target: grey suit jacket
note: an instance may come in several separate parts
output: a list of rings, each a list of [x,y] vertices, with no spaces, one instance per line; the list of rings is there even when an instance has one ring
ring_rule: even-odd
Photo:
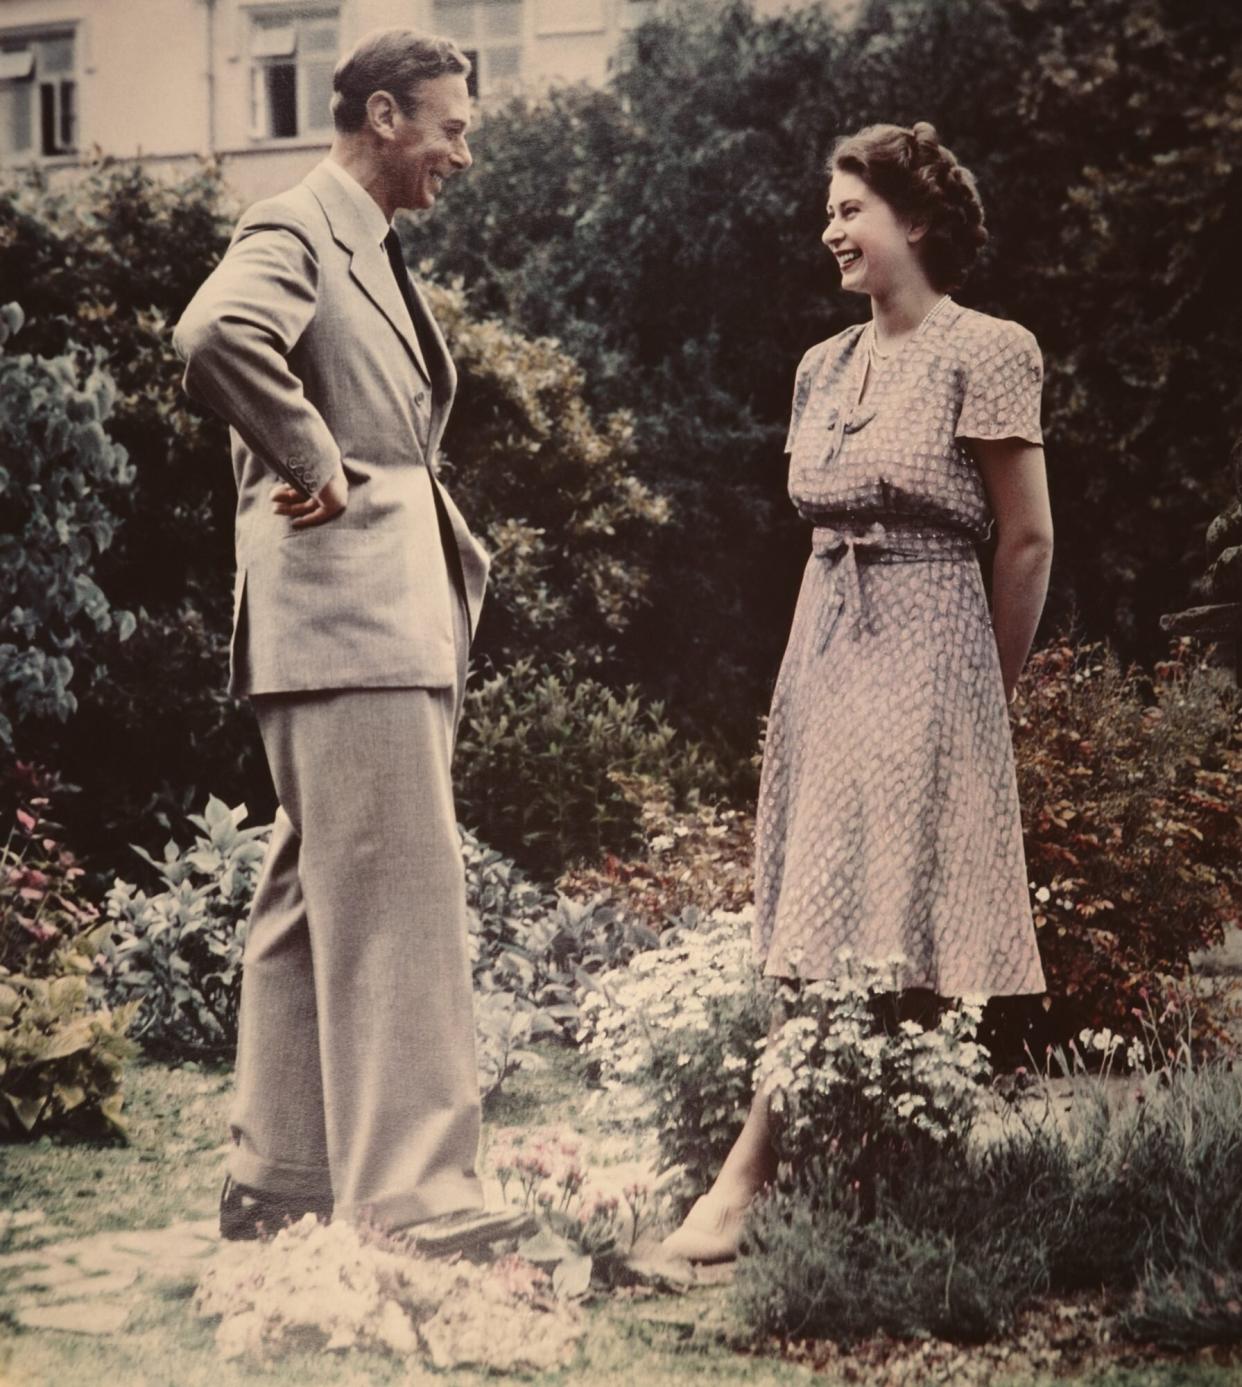
[[[475,630],[486,581],[488,558],[431,472],[454,394],[457,377],[440,332],[415,286],[429,356],[426,362],[385,253],[332,173],[320,166],[294,189],[254,205],[243,215],[226,254],[189,304],[173,335],[186,366],[185,388],[229,422],[238,495],[236,530],[237,564],[230,688],[237,695],[346,687],[453,686],[458,678],[452,609],[454,578],[442,539],[437,500],[459,561],[471,631]],[[298,531],[274,512],[268,494],[281,477],[312,495],[331,478],[340,463],[350,486],[345,513],[328,523]]]

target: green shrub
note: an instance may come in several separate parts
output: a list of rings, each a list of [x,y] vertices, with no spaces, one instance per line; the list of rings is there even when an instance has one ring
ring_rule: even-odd
[[[605,850],[629,847],[638,830],[642,813],[619,776],[663,781],[680,802],[721,791],[722,782],[716,765],[701,747],[682,739],[664,719],[662,705],[645,703],[634,687],[619,694],[580,672],[568,657],[554,670],[522,660],[468,692],[458,741],[456,788],[460,816],[488,842],[535,868],[558,870],[579,858],[598,859]]]
[[[1047,1284],[1038,1230],[1015,1225],[947,1230],[909,1222],[897,1211],[886,1209],[865,1220],[840,1203],[809,1204],[804,1195],[775,1192],[759,1200],[748,1223],[733,1294],[739,1322],[756,1337],[832,1339],[846,1344],[880,1333],[906,1338],[935,1337],[956,1340],[982,1340],[997,1337],[1012,1326],[1016,1312]],[[952,1167],[945,1165],[924,1197],[943,1198],[952,1179]],[[959,1201],[979,1192],[965,1190],[961,1178],[954,1193]]]
[[[111,938],[100,970],[109,996],[118,1001],[137,1004],[136,1036],[149,1050],[167,1054],[229,1056],[235,1047],[245,923],[265,849],[266,827],[240,828],[247,812],[244,805],[231,808],[212,796],[202,815],[189,816],[199,833],[188,850],[170,839],[159,862],[139,847],[134,850],[159,873],[164,889],[151,896],[118,878],[105,898]]]
[[[1224,924],[1242,915],[1242,700],[1225,675],[1191,658],[1185,643],[1149,678],[1122,669],[1113,654],[1097,645],[1060,641],[1034,654],[1020,687],[1013,734],[1035,920],[1053,1008],[1043,1022],[1046,1039],[1066,1040],[1084,1027],[1133,1031],[1132,1008],[1146,995],[1159,1018],[1173,981],[1187,976],[1191,951],[1219,942]],[[1172,1011],[1161,1024],[1176,1025]]]
[[[245,790],[252,803],[267,793],[267,775],[249,717],[223,695],[231,600],[232,513],[235,502],[225,426],[197,412],[181,391],[182,368],[171,345],[171,326],[227,245],[230,223],[218,170],[210,165],[173,180],[148,171],[140,162],[104,161],[88,165],[78,177],[50,185],[37,170],[12,172],[0,188],[0,283],[22,285],[26,320],[14,346],[51,358],[73,349],[87,370],[99,355],[113,384],[108,430],[132,461],[132,479],[122,492],[103,493],[113,515],[114,541],[92,569],[99,587],[138,620],[133,636],[120,645],[112,632],[85,633],[74,662],[89,693],[66,723],[28,728],[18,744],[23,755],[56,767],[84,793],[67,811],[74,844],[93,857],[102,849],[116,855],[141,834],[148,847],[160,841],[155,809],[164,815],[164,829],[200,802],[203,780]]]
[[[488,595],[472,656],[499,670],[520,658],[547,660],[566,649],[594,667],[607,662],[614,644],[629,630],[638,611],[649,602],[650,559],[655,534],[669,522],[669,502],[636,476],[632,422],[617,412],[596,422],[585,401],[583,369],[552,340],[527,337],[494,319],[481,319],[469,311],[463,290],[427,284],[426,293],[448,341],[459,375],[458,393],[443,444],[453,496],[493,555]]]
[[[882,1168],[869,1189],[833,1149],[802,1167],[797,1180],[761,1201],[747,1230],[735,1288],[740,1321],[751,1334],[852,1340],[877,1332],[973,1339],[1003,1334],[1018,1311],[1039,1295],[1104,1294],[1123,1335],[1176,1348],[1242,1338],[1242,1304],[1236,1294],[1242,1246],[1242,1194],[1235,1176],[1242,1153],[1242,1076],[1221,1062],[1198,1067],[1185,1047],[1170,1055],[1149,1026],[1157,1054],[1150,1060],[1131,1045],[1132,1074],[1123,1080],[1112,1076],[1113,1037],[1103,1036],[1104,1071],[1092,1075],[1074,1050],[1064,1064],[1065,1078],[1045,1079],[1023,1097],[999,1133],[981,1132],[968,1143],[923,1143]]]
[[[48,358],[14,354],[5,345],[21,328],[25,317],[16,303],[0,308],[0,607],[0,697],[19,724],[49,718],[64,722],[78,706],[78,695],[69,686],[77,672],[79,687],[90,687],[94,673],[89,664],[83,672],[81,653],[100,632],[124,640],[135,628],[131,613],[115,610],[96,580],[99,557],[111,545],[118,518],[110,498],[132,482],[133,472],[124,451],[104,431],[117,393],[98,360],[88,372],[69,354]],[[6,713],[0,713],[0,747],[12,747],[15,727]]]
[[[26,795],[0,851],[0,1141],[32,1139],[47,1134],[124,1136],[121,1118],[123,1062],[134,1050],[126,1036],[134,1008],[100,1009],[88,988],[88,977],[102,943],[97,911],[80,894],[81,867],[53,835],[59,830],[46,818],[54,779],[18,764],[13,778],[35,793]]]
[[[136,1049],[125,1036],[135,1009],[132,1005],[111,1010],[91,1007],[86,975],[92,966],[90,938],[58,952],[45,966],[42,978],[0,971],[0,1140],[32,1139],[47,1134],[125,1136],[121,1114],[123,1065]]]

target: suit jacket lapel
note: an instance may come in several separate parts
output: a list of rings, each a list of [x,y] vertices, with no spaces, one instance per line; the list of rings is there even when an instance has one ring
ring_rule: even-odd
[[[384,250],[380,244],[372,244],[366,226],[335,177],[322,168],[315,168],[304,180],[322,205],[334,238],[351,254],[350,275],[402,339],[412,359],[427,383],[435,388],[432,372],[424,358],[414,327]]]

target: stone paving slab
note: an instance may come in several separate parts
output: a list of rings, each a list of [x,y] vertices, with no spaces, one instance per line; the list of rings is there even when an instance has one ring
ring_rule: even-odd
[[[23,1327],[93,1335],[111,1335],[119,1332],[128,1320],[133,1306],[129,1303],[117,1301],[70,1302],[62,1305],[23,1308],[17,1312],[16,1319]]]
[[[183,1220],[164,1229],[114,1231],[67,1239],[11,1253],[0,1259],[0,1299],[25,1328],[98,1335],[118,1334],[145,1293],[174,1283],[196,1282],[207,1259],[219,1244],[214,1219]],[[29,1219],[25,1225],[32,1231],[52,1226]]]

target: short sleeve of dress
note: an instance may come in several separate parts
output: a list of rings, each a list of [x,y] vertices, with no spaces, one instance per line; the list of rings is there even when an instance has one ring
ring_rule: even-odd
[[[1017,438],[1038,445],[1043,443],[1040,414],[1043,373],[1042,355],[1034,336],[1020,325],[1004,320],[991,320],[987,329],[974,336],[963,361],[965,377],[963,400],[955,432],[957,437],[990,440]]]
[[[792,454],[798,430],[811,390],[818,364],[824,352],[825,344],[821,343],[806,352],[800,363],[796,374],[790,422],[784,447],[785,453]]]

